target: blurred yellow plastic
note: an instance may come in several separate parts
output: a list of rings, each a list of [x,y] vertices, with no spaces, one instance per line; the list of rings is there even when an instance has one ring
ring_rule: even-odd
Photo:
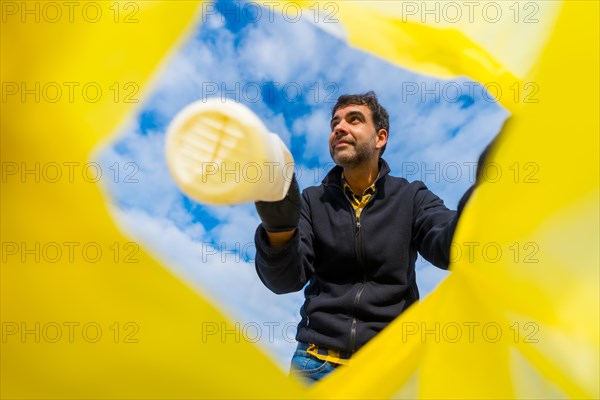
[[[506,125],[487,165],[484,181],[467,206],[454,239],[452,273],[423,303],[410,309],[356,355],[350,367],[332,376],[312,391],[314,397],[357,398],[599,398],[599,359],[600,285],[598,248],[599,238],[599,107],[598,2],[574,2],[565,2],[556,27],[535,68],[536,73],[525,79],[539,86],[538,102],[522,103]]]
[[[317,2],[310,0],[295,0],[280,2],[261,1],[267,7],[278,7],[286,15],[293,15],[292,11],[301,6],[307,21],[316,22],[318,26],[346,41],[351,45],[408,69],[442,78],[453,78],[460,75],[464,75],[482,84],[498,101],[511,110],[524,99],[535,94],[534,88],[523,88],[523,81],[535,66],[541,50],[551,32],[562,4],[561,0],[519,2],[515,1],[493,1],[459,2],[446,0],[426,1],[355,1]],[[522,97],[515,102],[514,96]]]
[[[3,180],[1,194],[2,266],[0,284],[3,339],[0,345],[0,397],[13,399],[154,398],[298,398],[304,396],[301,386],[290,379],[257,347],[234,333],[234,325],[199,293],[154,260],[142,246],[119,232],[109,213],[107,199],[95,181],[94,150],[105,144],[127,116],[135,112],[151,89],[150,80],[168,60],[169,52],[178,50],[176,45],[199,21],[199,1],[83,2],[74,7],[70,23],[67,5],[60,3],[37,2],[3,2],[1,73],[3,96],[1,115]],[[62,19],[53,23],[55,6],[62,7]],[[51,103],[56,97],[54,81],[62,88],[62,98]],[[54,183],[56,164],[62,169],[62,177]],[[207,336],[205,330],[219,328],[218,334]],[[46,253],[26,254],[37,246]],[[63,252],[59,260],[53,252],[58,246]],[[22,83],[30,93],[23,98]],[[103,174],[113,177],[114,171],[102,170]],[[94,249],[103,251],[98,261]],[[100,98],[94,90],[99,86],[102,91]],[[24,13],[22,7],[40,15]],[[86,166],[89,177],[81,176]],[[70,102],[69,87],[74,88]],[[90,254],[81,252],[86,245]]]
[[[100,2],[104,17],[93,23],[80,18],[51,23],[12,12],[24,4],[42,10],[53,2],[3,2],[1,46],[2,114],[2,155],[1,230],[2,235],[0,393],[3,398],[549,398],[598,398],[598,324],[598,108],[598,2],[565,2],[551,39],[528,79],[539,86],[539,102],[519,105],[492,156],[503,172],[503,179],[483,184],[471,200],[457,233],[452,274],[425,302],[411,309],[356,355],[352,362],[307,392],[272,364],[264,354],[244,340],[202,340],[205,324],[233,328],[211,304],[159,264],[142,247],[132,256],[137,263],[125,262],[124,246],[136,239],[124,237],[115,227],[99,187],[79,177],[52,182],[35,180],[35,165],[81,165],[93,159],[93,152],[140,103],[150,88],[148,82],[187,27],[193,26],[198,2]],[[365,25],[343,21],[345,28],[365,36],[360,45],[393,62],[400,60],[381,46],[394,47],[402,33],[391,28],[381,14],[364,13]],[[12,254],[15,247],[70,243],[95,244],[106,251],[96,264],[64,257],[58,262],[36,262],[34,254]],[[98,85],[105,91],[100,101],[69,100],[68,87],[73,82],[93,88]],[[56,102],[36,101],[35,93],[22,95],[22,84],[30,91],[53,82],[64,88],[63,98]],[[438,57],[437,49],[453,51],[452,42],[443,42],[429,56],[419,55],[438,65],[454,62],[451,56]],[[83,339],[79,328],[98,325],[104,334],[95,344]],[[47,340],[54,323],[64,327],[63,337],[55,343]],[[35,331],[36,322],[43,328],[38,344],[35,333],[11,332],[23,328]],[[503,252],[501,258],[480,251],[485,245],[494,250],[497,244]],[[472,263],[467,256],[467,243],[478,243]],[[109,249],[116,243],[122,251],[116,261]],[[68,339],[68,325],[77,328],[73,343]]]
[[[198,202],[219,205],[228,205],[260,200],[265,201],[277,201],[284,198],[289,188],[294,168],[294,162],[291,153],[277,135],[269,132],[260,119],[246,106],[232,101],[224,102],[219,99],[200,100],[187,106],[176,115],[168,129],[166,143],[166,154],[167,164],[174,179],[182,191]]]

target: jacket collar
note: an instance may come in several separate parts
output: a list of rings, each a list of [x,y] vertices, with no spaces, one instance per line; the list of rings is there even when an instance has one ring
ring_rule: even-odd
[[[336,186],[341,188],[341,177],[343,170],[342,166],[337,165],[331,169],[322,181],[322,184],[326,186]],[[379,175],[375,182],[376,183],[390,173],[390,167],[384,159],[379,159]]]

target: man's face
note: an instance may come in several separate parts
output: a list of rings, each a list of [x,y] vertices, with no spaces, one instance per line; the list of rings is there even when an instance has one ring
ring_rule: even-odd
[[[387,139],[387,133],[383,129],[378,132],[375,127],[372,117],[371,110],[365,105],[349,105],[336,111],[331,121],[331,132],[329,140],[330,152],[332,158],[335,163],[345,168],[348,167],[352,168],[379,156],[379,152],[378,147],[381,148]],[[381,131],[385,132],[384,136]]]

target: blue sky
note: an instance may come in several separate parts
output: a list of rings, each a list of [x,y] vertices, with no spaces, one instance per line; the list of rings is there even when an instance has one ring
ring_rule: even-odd
[[[384,157],[390,165],[393,175],[424,181],[431,190],[443,199],[449,208],[455,208],[459,198],[473,181],[472,173],[479,153],[500,129],[508,113],[495,103],[484,90],[465,77],[446,81],[410,72],[347,45],[343,39],[327,32],[342,30],[334,26],[321,27],[314,24],[311,14],[294,21],[264,12],[260,18],[256,12],[258,6],[246,7],[240,2],[217,2],[216,11],[204,16],[191,36],[163,65],[148,97],[140,106],[139,112],[123,128],[117,141],[100,152],[99,161],[106,167],[117,164],[124,174],[127,163],[135,163],[134,182],[119,179],[105,180],[106,187],[114,204],[115,217],[122,228],[195,288],[205,294],[253,341],[258,341],[282,369],[287,370],[294,347],[293,336],[303,298],[301,293],[276,296],[262,285],[255,273],[253,235],[259,220],[252,204],[220,207],[197,204],[179,192],[167,169],[164,154],[165,128],[178,111],[191,102],[215,97],[232,99],[246,105],[260,117],[271,132],[277,133],[291,150],[297,166],[296,171],[301,188],[319,184],[332,165],[327,146],[331,108],[340,94],[375,91],[390,114],[390,137]],[[418,258],[417,277],[422,297],[430,293],[447,274]]]

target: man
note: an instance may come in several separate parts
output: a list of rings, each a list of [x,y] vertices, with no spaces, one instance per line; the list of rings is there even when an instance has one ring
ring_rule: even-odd
[[[450,244],[458,218],[457,212],[447,209],[441,200],[420,181],[412,182],[389,175],[390,169],[382,157],[388,139],[389,125],[388,113],[379,103],[374,92],[361,95],[342,95],[333,108],[329,141],[330,153],[336,164],[319,186],[306,188],[301,198],[297,182],[293,179],[286,198],[278,202],[257,202],[256,207],[262,221],[256,232],[256,266],[259,277],[268,288],[278,294],[298,291],[307,284],[296,338],[299,344],[292,360],[292,370],[313,381],[322,378],[340,365],[347,364],[354,353],[419,298],[415,273],[417,252],[439,268],[448,268]]]

